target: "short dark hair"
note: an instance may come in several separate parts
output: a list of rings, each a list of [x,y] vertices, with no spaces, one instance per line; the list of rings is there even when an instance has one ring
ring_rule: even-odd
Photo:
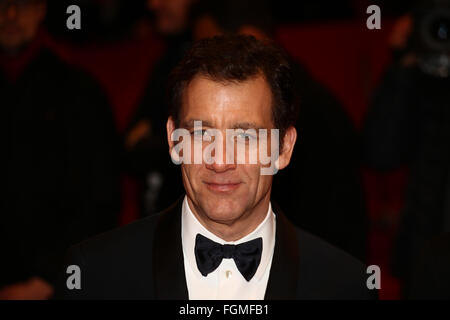
[[[284,137],[285,130],[294,124],[297,117],[297,106],[294,85],[294,79],[289,61],[283,50],[270,42],[258,40],[252,36],[236,35],[226,35],[200,40],[194,44],[171,74],[169,78],[168,94],[169,114],[175,121],[176,126],[179,126],[179,113],[182,103],[182,98],[184,90],[187,86],[198,74],[218,82],[242,82],[257,76],[262,75],[270,86],[272,93],[272,117],[275,128],[280,130],[280,138]]]

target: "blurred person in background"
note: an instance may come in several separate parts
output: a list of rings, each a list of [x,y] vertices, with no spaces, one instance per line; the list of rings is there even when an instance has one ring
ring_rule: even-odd
[[[393,272],[403,280],[405,294],[409,291],[412,265],[428,240],[441,233],[450,231],[450,68],[450,1],[446,0],[436,1],[418,1],[410,13],[401,18],[396,25],[391,39],[394,61],[387,71],[374,97],[365,122],[364,134],[365,146],[365,162],[371,167],[379,171],[390,171],[405,166],[409,168],[407,189],[402,217],[393,259]]]
[[[147,0],[147,6],[153,16],[155,29],[164,39],[166,43],[166,51],[153,68],[142,98],[124,139],[127,166],[131,173],[138,177],[142,188],[141,205],[143,215],[153,214],[165,208],[178,199],[184,191],[179,178],[180,173],[178,167],[172,164],[166,151],[166,138],[165,125],[168,115],[166,99],[166,86],[170,72],[181,59],[192,43],[191,29],[192,21],[192,14],[197,0]]]
[[[1,188],[0,193],[0,250],[1,254],[0,273],[0,299],[45,299],[51,297],[57,272],[65,251],[70,245],[116,225],[118,211],[117,142],[111,110],[107,100],[98,86],[90,77],[61,61],[45,45],[46,33],[41,26],[46,14],[47,4],[46,0],[0,0],[0,103],[2,107],[0,141],[2,152],[0,163]]]
[[[278,172],[274,179],[273,199],[287,208],[288,218],[297,225],[318,235],[362,260],[366,258],[368,224],[359,173],[359,146],[355,129],[340,103],[325,87],[316,81],[300,63],[291,60],[295,77],[296,89],[300,102],[299,118],[296,125],[299,135],[290,166],[285,170]],[[194,40],[228,33],[239,33],[270,41],[274,36],[274,22],[271,14],[269,1],[251,1],[229,0],[225,1],[202,1],[198,4],[193,29]]]
[[[141,32],[146,36],[152,31],[148,21],[148,10],[146,10],[146,0],[79,0],[75,1],[71,0],[48,1],[47,14],[45,25],[47,30],[55,39],[63,39],[77,45],[93,44],[98,45],[115,43],[124,39],[130,39],[130,37],[137,36],[132,32],[136,32],[139,37]],[[74,4],[78,5],[81,10],[81,29],[74,31],[64,27],[68,16],[66,13],[67,8]],[[142,28],[146,30],[138,30]]]

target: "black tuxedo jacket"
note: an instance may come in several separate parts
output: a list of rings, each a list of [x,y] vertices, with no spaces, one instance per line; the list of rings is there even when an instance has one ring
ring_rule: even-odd
[[[181,237],[181,209],[182,199],[160,214],[142,219],[126,226],[100,235],[72,247],[69,251],[68,258],[57,291],[56,298],[69,299],[189,299],[185,276]],[[367,274],[363,264],[348,254],[293,226],[286,218],[278,207],[274,205],[276,216],[276,241],[270,275],[265,295],[266,299],[375,299],[378,295],[366,287]],[[66,279],[71,275],[64,273],[68,265],[78,265],[81,270],[81,289],[66,289]]]

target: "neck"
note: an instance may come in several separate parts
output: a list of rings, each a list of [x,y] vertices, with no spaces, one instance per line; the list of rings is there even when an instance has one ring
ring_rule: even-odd
[[[194,215],[201,224],[210,232],[227,242],[236,241],[246,236],[255,230],[264,220],[267,214],[269,208],[270,198],[270,191],[252,208],[247,210],[235,220],[225,221],[217,221],[209,219],[207,214],[198,214],[202,211],[193,203],[189,197],[187,198],[189,206]]]

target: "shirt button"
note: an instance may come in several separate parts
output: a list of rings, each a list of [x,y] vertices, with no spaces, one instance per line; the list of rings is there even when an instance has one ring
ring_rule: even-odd
[[[229,279],[231,277],[232,273],[230,270],[227,270],[225,273],[227,279]]]

